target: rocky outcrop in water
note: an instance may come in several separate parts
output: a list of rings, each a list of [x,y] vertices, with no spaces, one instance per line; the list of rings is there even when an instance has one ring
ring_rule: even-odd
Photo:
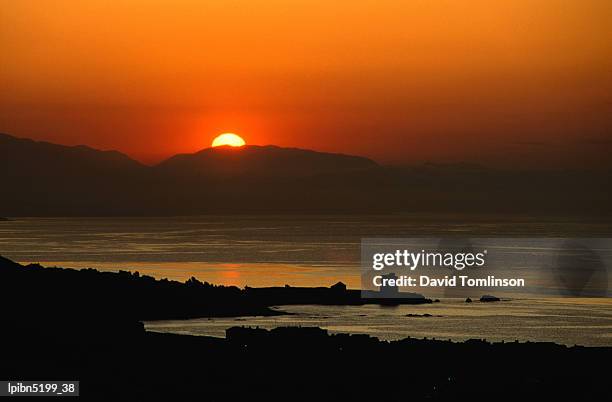
[[[501,300],[501,299],[495,296],[489,295],[484,295],[480,298],[480,302],[497,302]]]

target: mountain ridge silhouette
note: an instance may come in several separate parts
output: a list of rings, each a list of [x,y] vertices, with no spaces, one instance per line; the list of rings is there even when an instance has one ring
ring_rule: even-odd
[[[191,154],[178,154],[154,166],[144,165],[117,151],[101,151],[85,146],[66,146],[15,137],[0,133],[0,182],[4,191],[0,201],[0,216],[155,216],[236,213],[254,214],[405,213],[572,215],[602,216],[612,214],[612,200],[609,184],[612,179],[612,171],[505,171],[472,164],[427,164],[409,167],[384,166],[364,157],[273,146],[256,146],[207,148]]]
[[[192,174],[217,178],[232,177],[244,175],[259,176],[298,177],[312,176],[329,172],[363,170],[380,166],[376,162],[364,157],[335,153],[329,153],[297,148],[288,148],[271,145],[246,145],[241,147],[224,146],[212,148],[206,148],[191,154],[177,154],[157,164],[153,168],[163,173],[175,173],[183,174],[188,171]]]

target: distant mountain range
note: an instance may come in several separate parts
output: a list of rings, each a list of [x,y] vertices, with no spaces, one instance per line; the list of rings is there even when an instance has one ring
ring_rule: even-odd
[[[189,175],[195,175],[201,178],[212,179],[222,179],[242,177],[246,176],[264,178],[293,178],[306,177],[333,172],[345,172],[363,170],[378,167],[374,161],[362,157],[340,154],[325,153],[293,148],[283,148],[275,146],[262,146],[248,145],[240,148],[234,148],[228,146],[204,149],[192,154],[181,154],[173,156],[154,167],[157,172],[182,176]]]
[[[151,168],[115,151],[100,151],[84,146],[66,146],[18,138],[0,133],[0,180],[3,192],[0,201],[0,216],[92,216],[131,215],[181,215],[219,213],[382,213],[389,212],[573,214],[591,215],[610,214],[612,201],[610,187],[612,172],[566,171],[503,171],[472,165],[442,165],[428,164],[416,167],[387,167],[363,157],[273,146],[257,146],[208,148],[192,154],[176,155]]]

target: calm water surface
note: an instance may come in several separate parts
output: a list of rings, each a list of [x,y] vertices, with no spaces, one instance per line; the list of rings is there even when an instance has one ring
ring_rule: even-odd
[[[494,303],[478,303],[467,304],[461,299],[442,299],[440,303],[414,306],[382,307],[374,305],[360,306],[281,306],[279,310],[294,313],[288,316],[199,319],[180,321],[164,321],[148,322],[144,325],[149,330],[173,333],[224,337],[225,329],[234,326],[258,326],[264,328],[273,328],[279,326],[317,326],[328,329],[331,333],[362,333],[389,340],[407,337],[449,339],[460,341],[475,338],[493,341],[549,341],[567,345],[602,346],[612,346],[612,304],[609,299],[565,299],[517,300]],[[433,317],[407,317],[406,314],[427,314]]]
[[[301,216],[285,217],[215,216],[210,217],[152,218],[22,218],[0,223],[0,254],[22,263],[39,262],[47,266],[92,267],[102,270],[136,270],[155,277],[183,280],[193,276],[212,283],[243,286],[266,286],[290,284],[296,286],[328,286],[340,280],[355,288],[360,286],[359,271],[360,243],[362,237],[404,237],[460,235],[471,236],[491,236],[612,237],[611,224],[603,222],[572,220],[541,220],[493,217],[465,220],[456,217],[430,218],[407,216]],[[462,340],[470,338],[486,338],[492,340],[533,340],[586,345],[612,345],[612,306],[607,299],[580,299],[513,300],[495,304],[465,303],[457,299],[444,299],[438,304],[389,308],[374,306],[286,306],[278,308],[295,314],[289,316],[155,322],[146,323],[147,328],[157,331],[222,336],[226,328],[236,325],[255,325],[268,328],[283,325],[317,325],[335,332],[367,333],[386,339],[395,339],[410,336]],[[405,315],[426,313],[434,316],[418,318]]]
[[[296,286],[328,286],[340,280],[355,288],[360,286],[359,270],[360,242],[363,237],[402,237],[463,235],[508,237],[515,236],[609,236],[612,232],[612,226],[608,223],[574,220],[535,220],[528,218],[506,218],[496,217],[470,218],[470,222],[454,217],[374,216],[217,216],[158,218],[22,218],[0,223],[0,254],[22,263],[38,262],[42,264],[76,268],[91,267],[103,270],[135,270],[154,277],[184,280],[192,276],[218,284],[245,286],[265,286],[289,284]]]

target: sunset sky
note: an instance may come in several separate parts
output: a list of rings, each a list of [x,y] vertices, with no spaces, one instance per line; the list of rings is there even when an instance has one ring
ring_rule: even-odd
[[[405,163],[470,161],[507,166],[572,166],[605,164],[612,150],[612,0],[363,0],[341,1],[317,0],[125,0],[10,0],[0,4],[0,132],[66,144],[84,144],[103,149],[116,149],[149,164],[178,152],[192,152],[209,146],[214,136],[227,131],[241,134],[249,144],[272,144],[364,155],[385,163]]]

